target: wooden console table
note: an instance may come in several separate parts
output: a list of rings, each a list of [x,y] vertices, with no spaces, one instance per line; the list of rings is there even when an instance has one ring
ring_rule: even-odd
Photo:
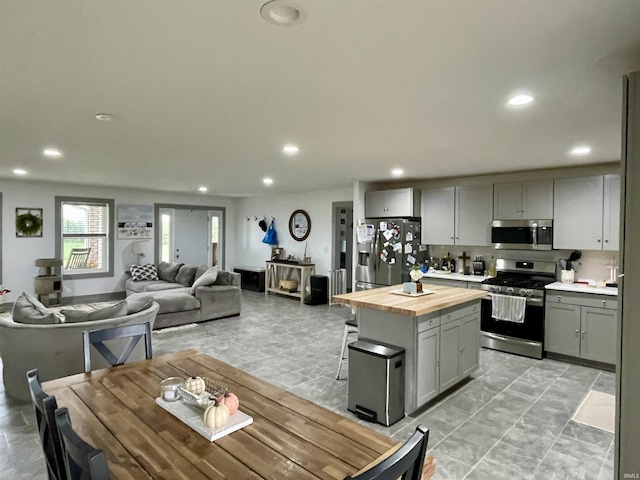
[[[307,287],[309,284],[311,275],[315,275],[315,264],[302,264],[273,261],[266,261],[266,280],[265,296],[271,292],[300,298],[301,303],[304,303],[307,296]],[[298,290],[294,292],[290,292],[279,288],[279,279],[288,279],[294,269],[299,271],[299,279]],[[282,272],[283,268],[287,271]]]

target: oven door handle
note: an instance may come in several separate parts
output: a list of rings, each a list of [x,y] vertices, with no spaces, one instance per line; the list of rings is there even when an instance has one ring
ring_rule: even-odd
[[[542,305],[543,303],[543,299],[541,298],[536,298],[528,297],[527,300],[527,304],[531,304]],[[492,301],[492,297],[491,294],[487,294],[486,296],[481,299],[485,300]]]

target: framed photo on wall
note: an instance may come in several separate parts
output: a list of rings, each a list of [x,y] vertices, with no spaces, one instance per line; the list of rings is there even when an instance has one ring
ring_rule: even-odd
[[[119,239],[127,239],[134,238],[151,239],[153,230],[153,206],[149,205],[142,205],[120,204],[118,207],[118,214],[117,218],[118,226],[118,231],[117,235]]]

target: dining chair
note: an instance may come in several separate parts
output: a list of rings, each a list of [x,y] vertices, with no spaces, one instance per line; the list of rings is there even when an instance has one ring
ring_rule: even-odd
[[[65,270],[80,269],[86,268],[91,248],[73,248],[70,252],[65,268]]]
[[[55,419],[58,429],[60,440],[63,450],[64,466],[68,480],[109,480],[110,476],[109,470],[104,453],[101,449],[97,449],[83,440],[73,429],[71,423],[67,407],[62,407],[55,410]]]
[[[55,411],[57,408],[57,403],[55,397],[47,394],[43,391],[38,375],[38,369],[33,369],[27,372],[27,380],[33,404],[35,408],[35,413],[38,430],[46,461],[48,477],[51,480],[66,480],[66,476],[62,451],[59,439],[57,425],[55,421]]]
[[[344,329],[342,345],[336,377],[336,380],[338,380],[340,376],[342,365],[346,357],[348,339],[349,335],[354,334],[358,335],[358,328],[357,319],[353,318],[346,321]]]
[[[107,360],[111,366],[118,366],[124,364],[138,343],[140,339],[144,337],[146,358],[148,359],[152,358],[151,330],[149,321],[145,323],[125,326],[114,327],[97,330],[83,332],[84,360],[84,369],[85,373],[91,372],[91,345]],[[104,342],[124,338],[129,339],[118,357],[106,346]]]
[[[396,480],[400,478],[403,480],[418,480],[421,478],[428,442],[429,431],[424,425],[418,425],[412,437],[395,452],[379,463],[367,470],[354,477],[348,476],[343,480]]]

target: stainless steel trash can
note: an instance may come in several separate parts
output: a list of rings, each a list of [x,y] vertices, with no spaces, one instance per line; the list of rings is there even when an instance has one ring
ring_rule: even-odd
[[[404,417],[404,370],[405,352],[403,348],[362,339],[348,345],[349,351],[348,390],[348,410],[366,420],[379,423],[388,426],[396,422]]]

